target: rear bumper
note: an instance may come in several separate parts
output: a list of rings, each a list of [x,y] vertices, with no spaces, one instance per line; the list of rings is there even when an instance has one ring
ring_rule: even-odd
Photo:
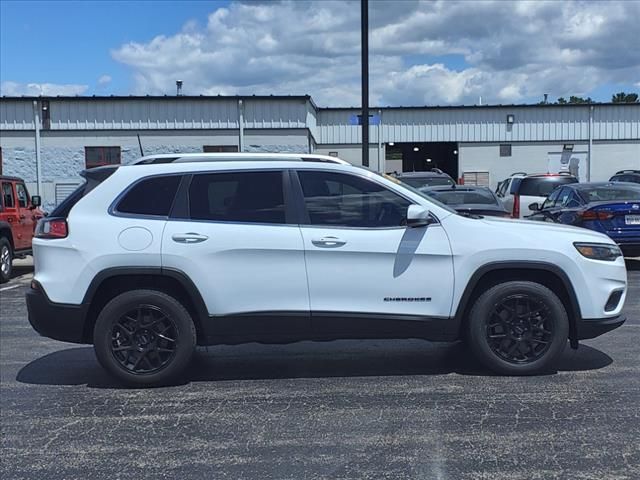
[[[614,317],[593,319],[582,319],[577,321],[577,339],[582,340],[595,338],[605,333],[620,327],[627,319],[623,317],[618,316]]]
[[[38,284],[38,288],[32,288],[26,294],[26,299],[29,321],[32,326],[40,335],[57,340],[74,343],[85,343],[83,339],[84,323],[86,314],[86,310],[83,305],[74,305],[53,303],[48,298],[42,289]]]

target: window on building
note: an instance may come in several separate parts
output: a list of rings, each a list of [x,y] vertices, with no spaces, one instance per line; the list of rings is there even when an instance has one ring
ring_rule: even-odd
[[[334,157],[338,157],[338,152],[336,151],[331,151],[327,153],[329,154],[327,155]]]
[[[250,171],[244,172],[205,174],[195,175],[191,183],[189,193],[189,201],[191,219],[202,220],[251,223],[262,223],[281,224],[286,223],[282,178],[282,171]]]
[[[18,205],[22,208],[27,208],[28,204],[28,196],[27,191],[25,185],[21,183],[17,183],[16,186],[16,192],[18,201]]]
[[[167,176],[153,177],[142,181],[131,188],[117,206],[117,212],[138,215],[168,216],[182,176],[177,175]]]
[[[500,157],[511,157],[512,155],[512,145],[510,144],[500,144],[499,148],[500,152]]]
[[[4,208],[15,208],[15,202],[12,184],[10,183],[6,182],[2,184],[2,190],[3,204]]]
[[[92,168],[107,165],[116,165],[121,163],[121,148],[117,146],[115,147],[85,147],[85,162],[86,168]]]
[[[325,225],[367,228],[386,227],[400,227],[406,220],[406,215],[410,202],[379,184],[358,176],[330,172],[308,171],[298,172],[311,225]]]
[[[239,150],[237,145],[203,145],[203,153],[229,153],[238,152]]]
[[[483,171],[478,171],[476,172],[463,172],[463,181],[465,185],[484,186],[490,186],[490,176],[489,172]]]

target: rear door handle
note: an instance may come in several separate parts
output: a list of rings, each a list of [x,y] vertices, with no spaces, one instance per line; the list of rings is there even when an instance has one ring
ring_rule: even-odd
[[[172,240],[178,243],[184,243],[188,244],[197,243],[203,242],[209,238],[208,236],[192,232],[177,234],[172,235]]]
[[[325,248],[335,248],[343,246],[347,243],[346,241],[334,236],[326,236],[328,237],[323,237],[319,239],[312,240],[312,244],[318,247]]]

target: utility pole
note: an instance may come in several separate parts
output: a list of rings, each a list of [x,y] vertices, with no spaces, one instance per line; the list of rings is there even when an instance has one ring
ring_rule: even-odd
[[[362,110],[361,114],[362,136],[362,163],[364,167],[369,167],[369,89],[368,54],[368,0],[361,0],[361,64],[362,70],[361,77],[362,85],[361,89],[362,95]]]

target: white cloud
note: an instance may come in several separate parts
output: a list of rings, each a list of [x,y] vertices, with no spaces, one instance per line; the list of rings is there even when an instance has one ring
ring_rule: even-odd
[[[640,16],[640,2],[526,1],[513,2],[493,1],[414,0],[399,2],[370,1],[370,66],[371,102],[375,104],[449,104],[476,103],[480,95],[485,102],[500,103],[538,101],[545,92],[552,96],[585,95],[605,83],[634,84],[640,76],[640,49],[630,47],[637,43],[637,20]],[[127,43],[112,51],[113,58],[133,69],[136,93],[149,94],[174,93],[176,78],[184,80],[184,94],[311,94],[320,105],[358,105],[360,100],[360,20],[357,5],[349,1],[304,1],[232,3],[211,13],[204,28],[191,21],[178,33],[157,36],[145,43]],[[463,59],[455,69],[440,57],[448,55]]]
[[[101,75],[98,79],[97,82],[99,86],[105,86],[109,84],[112,80],[112,77],[108,75],[104,74],[105,75]]]
[[[5,81],[0,83],[0,95],[5,96],[58,96],[56,95],[66,96],[83,95],[88,89],[88,85],[70,84],[35,83],[21,83],[10,81]]]

